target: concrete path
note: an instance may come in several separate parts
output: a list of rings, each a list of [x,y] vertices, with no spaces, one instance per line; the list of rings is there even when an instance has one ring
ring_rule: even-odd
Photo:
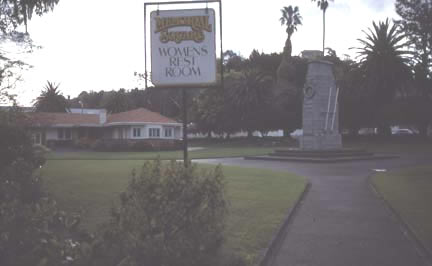
[[[432,162],[432,154],[420,154],[416,156],[404,156],[399,159],[345,163],[317,164],[279,162],[259,161],[248,161],[241,158],[235,159],[205,160],[200,161],[210,163],[221,163],[227,165],[238,165],[250,167],[266,168],[292,172],[307,177],[311,185],[284,233],[284,237],[278,248],[276,253],[271,259],[269,265],[277,266],[415,266],[432,265],[423,250],[407,232],[400,222],[391,212],[386,205],[374,192],[369,183],[369,176],[375,172],[371,169],[394,169]]]

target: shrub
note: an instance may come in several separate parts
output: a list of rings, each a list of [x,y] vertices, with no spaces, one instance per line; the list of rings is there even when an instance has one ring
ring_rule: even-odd
[[[132,150],[137,151],[154,151],[154,147],[151,142],[147,141],[137,141],[133,143],[132,142],[131,148]]]
[[[30,139],[23,128],[11,125],[0,125],[0,202],[17,200],[27,202],[33,202],[38,200],[42,193],[41,189],[42,181],[38,176],[33,175],[33,171],[44,163],[44,159],[36,154],[33,149]]]
[[[100,140],[95,141],[91,146],[92,149],[96,151],[107,151],[107,148],[103,140],[100,139]]]
[[[4,266],[51,265],[79,265],[77,263],[87,257],[81,248],[86,245],[80,245],[79,241],[91,238],[78,230],[79,216],[70,216],[58,209],[54,201],[42,192],[42,181],[40,177],[34,174],[34,170],[42,164],[43,160],[36,155],[29,139],[24,129],[13,125],[2,125],[0,129],[0,150],[2,154],[0,154],[0,265]]]
[[[96,141],[96,140],[84,137],[82,137],[73,141],[75,142],[73,143],[74,147],[81,149],[87,149],[91,148]]]
[[[146,162],[142,168],[139,176],[133,173],[133,177],[126,190],[120,197],[120,207],[112,211],[112,220],[104,236],[104,241],[105,254],[112,256],[109,260],[121,260],[124,265],[182,266],[205,265],[211,265],[222,243],[223,238],[224,220],[227,210],[227,203],[224,197],[224,177],[220,165],[212,171],[199,171],[195,165],[184,169],[183,163],[173,162],[164,164],[159,160],[152,162]]]
[[[70,216],[58,209],[55,202],[47,197],[39,199],[37,203],[24,203],[20,201],[14,201],[2,202],[0,205],[0,265],[5,266],[52,265],[85,265],[79,261],[84,261],[88,259],[85,251],[86,245],[81,243],[85,241],[91,241],[91,237],[85,233],[79,231],[78,227],[79,221],[79,216]]]

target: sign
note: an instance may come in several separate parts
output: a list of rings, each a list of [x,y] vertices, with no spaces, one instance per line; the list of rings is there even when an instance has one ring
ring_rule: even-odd
[[[151,81],[156,86],[165,87],[174,86],[179,87],[211,85],[216,83],[215,14],[214,9],[203,9],[173,10],[166,10],[154,11],[150,13],[151,25]]]

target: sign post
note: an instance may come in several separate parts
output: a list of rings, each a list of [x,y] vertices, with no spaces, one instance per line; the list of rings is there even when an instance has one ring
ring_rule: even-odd
[[[187,89],[185,88],[182,89],[183,109],[183,157],[184,165],[187,169],[188,165],[188,138],[187,133],[188,135],[187,126],[187,107],[186,109],[187,101]]]
[[[214,9],[209,8],[193,9],[159,10],[159,3],[160,4],[190,4],[214,2],[219,2],[219,12],[221,13],[221,0],[212,1],[193,1],[187,2],[183,1],[156,3],[147,3],[150,4],[158,4],[158,9],[150,13],[151,78],[153,85],[158,88],[181,88],[183,99],[183,141],[184,163],[186,168],[188,164],[187,116],[187,88],[203,88],[212,86],[217,84],[216,38],[215,13]],[[222,53],[222,43],[221,45],[221,55]],[[222,28],[219,29],[221,34]]]

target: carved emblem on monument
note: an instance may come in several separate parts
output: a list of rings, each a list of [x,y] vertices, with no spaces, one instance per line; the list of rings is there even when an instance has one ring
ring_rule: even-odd
[[[305,86],[303,90],[304,96],[304,98],[308,100],[313,98],[315,96],[316,92],[311,86]]]

